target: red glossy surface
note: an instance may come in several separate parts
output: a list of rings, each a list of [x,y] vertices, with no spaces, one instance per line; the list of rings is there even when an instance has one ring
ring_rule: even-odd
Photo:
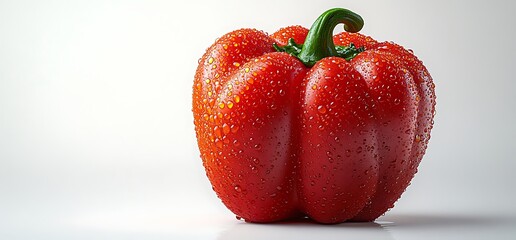
[[[339,57],[324,58],[311,68],[307,68],[296,58],[286,53],[273,52],[273,42],[282,45],[291,37],[301,44],[309,31],[303,27],[295,26],[282,29],[270,36],[260,31],[249,29],[242,29],[224,35],[211,46],[200,60],[193,88],[193,109],[198,143],[206,172],[216,194],[232,212],[248,221],[255,222],[271,222],[305,215],[320,223],[336,223],[348,220],[357,221],[372,221],[390,209],[409,184],[425,151],[430,136],[435,102],[434,86],[426,68],[412,53],[393,43],[378,43],[371,38],[360,34],[342,33],[334,37],[335,45],[347,45],[351,42],[366,49],[349,62]]]

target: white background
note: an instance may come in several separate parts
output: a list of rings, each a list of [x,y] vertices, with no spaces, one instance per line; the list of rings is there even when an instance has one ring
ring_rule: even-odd
[[[514,10],[516,6],[512,1],[412,1],[408,0],[388,1],[196,1],[10,1],[0,0],[0,239],[275,239],[343,238],[352,237],[383,239],[459,239],[508,239],[516,234],[516,206],[514,152],[516,148],[516,81],[515,76],[516,36]],[[196,144],[191,109],[192,84],[197,61],[218,36],[238,28],[251,27],[271,33],[283,26],[298,25],[309,27],[318,15],[331,7],[346,7],[358,13],[366,20],[362,32],[379,40],[394,41],[411,49],[424,61],[435,81],[437,96],[437,114],[428,151],[412,184],[394,208],[376,223],[325,226],[307,223],[262,225],[241,223],[220,202],[212,191],[203,169]]]

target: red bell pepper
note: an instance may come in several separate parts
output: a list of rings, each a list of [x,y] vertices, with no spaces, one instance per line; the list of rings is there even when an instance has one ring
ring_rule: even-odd
[[[309,30],[299,26],[286,27],[271,35],[252,29],[240,29],[222,36],[209,48],[199,62],[193,88],[193,111],[199,148],[207,176],[219,198],[233,213],[249,222],[268,222],[306,216],[320,223],[337,223],[345,221],[373,221],[391,208],[410,183],[425,152],[433,123],[435,101],[434,84],[427,70],[411,51],[391,42],[378,42],[371,38],[357,33],[364,24],[360,16],[346,9],[331,9],[321,15]],[[343,22],[346,31],[332,37],[333,28]]]

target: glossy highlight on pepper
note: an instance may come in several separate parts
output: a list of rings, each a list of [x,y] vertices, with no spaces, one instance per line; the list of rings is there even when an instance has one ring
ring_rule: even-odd
[[[346,9],[336,8],[327,11],[320,16],[309,30],[300,26],[284,27],[271,35],[254,29],[240,29],[224,35],[209,47],[201,59],[195,75],[193,90],[193,110],[196,135],[204,167],[215,192],[229,210],[249,222],[271,222],[300,217],[308,217],[319,223],[338,223],[346,221],[373,221],[391,208],[410,183],[426,150],[433,124],[435,97],[433,80],[422,62],[410,51],[392,42],[379,42],[358,32],[364,23],[360,16]],[[343,23],[347,31],[331,36],[338,23]]]

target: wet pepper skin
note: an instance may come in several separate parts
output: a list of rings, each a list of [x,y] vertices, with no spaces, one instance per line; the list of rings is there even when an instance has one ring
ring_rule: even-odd
[[[412,52],[390,42],[379,42],[358,33],[343,32],[334,36],[332,40],[337,46],[347,46],[351,43],[363,49],[349,61],[341,57],[331,56],[318,59],[313,66],[307,65],[295,56],[274,50],[273,43],[284,47],[291,38],[297,43],[304,43],[309,30],[298,25],[281,29],[271,35],[252,29],[240,29],[222,36],[209,48],[199,62],[193,88],[193,108],[195,128],[202,160],[208,177],[217,195],[232,212],[250,222],[270,222],[306,216],[320,223],[339,223],[345,221],[373,221],[391,208],[410,183],[425,152],[433,123],[435,100],[433,81],[427,70]]]

